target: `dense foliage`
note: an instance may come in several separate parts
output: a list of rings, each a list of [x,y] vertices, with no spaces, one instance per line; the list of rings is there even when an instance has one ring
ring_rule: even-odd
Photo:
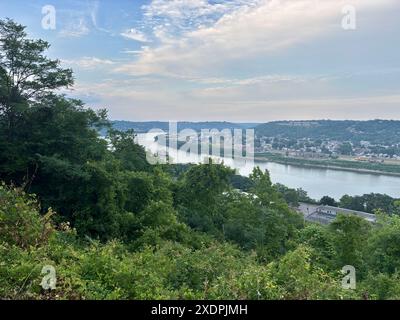
[[[53,213],[41,214],[36,200],[19,189],[2,185],[0,189],[1,198],[0,211],[0,297],[10,299],[366,299],[400,299],[400,288],[398,284],[400,219],[396,217],[381,217],[377,225],[371,225],[357,217],[341,216],[329,227],[314,225],[298,226],[286,245],[279,240],[282,230],[276,230],[274,226],[259,227],[243,226],[243,230],[254,237],[261,231],[269,235],[268,241],[262,243],[254,250],[222,240],[218,240],[206,233],[200,233],[178,223],[171,215],[162,227],[157,223],[144,229],[141,235],[134,238],[132,242],[117,240],[102,242],[81,236],[66,223],[54,224],[50,217]],[[349,262],[357,268],[357,290],[342,290],[340,268]],[[55,290],[45,292],[40,286],[43,276],[41,271],[44,265],[54,265],[57,272],[57,286]],[[245,212],[251,217],[232,222],[232,226],[239,227],[253,219],[252,213]],[[274,215],[271,222],[279,226],[279,222]],[[263,251],[275,255],[268,258]],[[243,205],[248,205],[251,200],[247,199]],[[286,252],[281,251],[282,246],[287,248]]]
[[[371,194],[367,194],[360,196],[354,196],[344,195],[340,200],[338,204],[339,207],[348,208],[348,209],[373,213],[378,210],[391,214],[400,214],[400,204],[399,200],[391,197],[387,195],[373,193]]]
[[[392,217],[383,214],[375,226],[355,217],[340,216],[330,227],[305,224],[303,218],[288,207],[308,197],[304,192],[272,184],[268,173],[256,168],[247,180],[238,178],[233,170],[215,163],[182,167],[163,165],[149,166],[144,149],[135,143],[133,131],[121,132],[111,128],[104,111],[96,112],[84,107],[82,103],[56,94],[54,90],[72,85],[72,72],[61,68],[58,61],[49,60],[43,55],[49,44],[42,41],[27,40],[24,28],[11,20],[0,21],[0,161],[0,223],[0,298],[7,299],[297,299],[400,298],[400,288],[398,282],[400,221],[396,216]],[[356,291],[342,289],[340,270],[346,263],[357,267],[358,286]],[[42,268],[47,265],[55,266],[58,284],[53,291],[41,288]],[[101,128],[107,128],[107,139],[102,139],[97,132]]]

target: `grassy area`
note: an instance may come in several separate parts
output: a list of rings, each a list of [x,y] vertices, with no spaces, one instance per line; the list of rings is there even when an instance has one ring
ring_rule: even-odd
[[[283,154],[264,152],[266,153],[256,153],[256,160],[267,160],[273,162],[301,166],[305,166],[323,168],[338,169],[355,171],[360,172],[377,173],[381,173],[393,175],[400,175],[400,165],[393,163],[374,163],[360,162],[352,160],[336,159],[308,159],[291,157],[287,157]]]

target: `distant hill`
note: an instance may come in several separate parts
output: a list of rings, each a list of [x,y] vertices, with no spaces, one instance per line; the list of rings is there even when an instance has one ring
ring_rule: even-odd
[[[264,124],[250,123],[243,123],[221,122],[216,121],[210,122],[178,122],[178,131],[185,129],[192,129],[198,132],[203,129],[215,129],[219,130],[228,129],[244,129],[255,128],[256,137],[277,137],[289,139],[296,139],[309,138],[314,140],[319,139],[324,139],[340,141],[351,141],[356,143],[362,141],[368,141],[374,144],[378,144],[391,145],[400,143],[400,121],[390,120],[378,120],[362,121],[348,120],[344,121],[328,120],[312,120],[308,121],[283,121],[269,122]],[[169,129],[169,123],[158,121],[139,122],[125,121],[113,121],[112,123],[114,128],[122,131],[126,131],[132,129],[137,133],[145,133],[152,129],[161,129],[167,132]]]
[[[242,123],[220,122],[178,122],[178,131],[185,129],[192,129],[196,131],[199,131],[203,129],[216,129],[220,130],[227,129],[247,129],[256,127],[259,124],[255,123]],[[123,131],[127,130],[132,129],[137,133],[142,133],[147,132],[152,129],[161,129],[165,131],[169,131],[169,123],[167,122],[151,121],[153,122],[142,122],[120,121],[113,121],[112,123],[114,128]]]
[[[290,139],[300,139],[304,138],[317,139],[325,139],[341,141],[351,141],[353,142],[368,141],[375,144],[383,144],[388,145],[400,143],[400,121],[388,120],[354,121],[343,121],[322,120],[318,121],[280,121],[267,123],[259,125],[255,128],[256,137],[278,137]]]

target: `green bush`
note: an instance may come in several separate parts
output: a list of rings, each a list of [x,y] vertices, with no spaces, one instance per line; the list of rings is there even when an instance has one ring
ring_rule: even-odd
[[[50,209],[44,216],[40,215],[38,205],[35,198],[24,193],[21,189],[8,187],[3,184],[0,187],[0,241],[4,242],[10,245],[16,245],[23,248],[27,248],[45,243],[53,231],[50,219],[53,213]]]

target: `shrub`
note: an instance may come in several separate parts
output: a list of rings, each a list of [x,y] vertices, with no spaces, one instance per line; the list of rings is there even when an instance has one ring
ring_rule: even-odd
[[[53,213],[51,209],[44,215],[40,215],[38,205],[35,198],[24,193],[21,189],[8,187],[3,184],[0,187],[0,241],[23,248],[28,248],[32,246],[37,246],[47,241],[53,230],[51,222],[51,217]]]

